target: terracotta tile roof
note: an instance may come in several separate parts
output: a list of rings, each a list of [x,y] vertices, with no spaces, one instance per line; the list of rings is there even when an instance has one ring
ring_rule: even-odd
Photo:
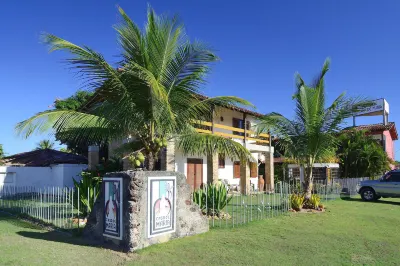
[[[48,166],[54,164],[87,164],[88,162],[87,158],[83,156],[72,154],[50,149],[44,149],[42,150],[33,150],[35,151],[21,153],[9,156],[4,158],[6,165],[20,165],[38,167]]]
[[[391,135],[393,140],[397,140],[398,139],[398,135],[396,127],[394,122],[390,122],[386,125],[385,125],[382,123],[375,124],[363,125],[352,127],[348,127],[343,130],[343,132],[345,132],[351,130],[362,130],[373,133],[374,132],[379,133],[377,132],[389,131]]]

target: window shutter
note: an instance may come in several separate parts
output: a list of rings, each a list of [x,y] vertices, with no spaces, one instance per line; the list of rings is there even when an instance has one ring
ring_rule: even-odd
[[[234,172],[234,178],[240,178],[240,163],[239,161],[235,161],[234,164],[234,170],[233,168]]]

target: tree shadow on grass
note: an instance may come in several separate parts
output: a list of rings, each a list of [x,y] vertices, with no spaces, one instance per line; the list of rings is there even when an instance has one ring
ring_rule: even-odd
[[[23,237],[41,240],[71,244],[75,245],[88,246],[92,246],[96,243],[93,243],[81,238],[72,236],[55,231],[43,232],[21,231],[15,233]]]
[[[72,236],[55,231],[45,232],[18,231],[17,234],[23,237],[40,240],[62,243],[74,245],[90,247],[99,248],[105,248],[110,249],[114,251],[120,252],[124,252],[123,249],[109,243],[101,243],[80,237]]]
[[[18,219],[15,217],[6,213],[0,213],[0,222],[6,222],[15,226],[24,228],[29,229],[41,229],[38,226]]]
[[[371,203],[386,204],[400,206],[400,202],[394,201],[389,201],[385,199],[386,200],[379,200],[371,202]],[[345,196],[341,197],[341,199],[346,201],[361,202],[368,203],[364,201],[361,198],[357,198]]]

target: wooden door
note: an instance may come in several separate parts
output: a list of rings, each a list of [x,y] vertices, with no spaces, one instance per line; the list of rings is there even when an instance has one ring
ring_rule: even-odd
[[[202,171],[203,167],[203,160],[201,159],[187,159],[187,182],[190,186],[192,191],[196,190],[196,189],[200,188],[201,185],[203,180],[203,175]]]
[[[234,169],[233,177],[236,178],[240,178],[240,163],[239,161],[235,161],[234,164],[233,171]]]

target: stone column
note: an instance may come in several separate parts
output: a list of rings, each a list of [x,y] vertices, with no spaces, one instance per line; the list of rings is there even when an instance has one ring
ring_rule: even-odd
[[[219,164],[218,155],[219,154],[215,153],[211,155],[208,155],[207,158],[207,183],[209,184],[214,183],[214,184],[218,182],[219,175],[218,174],[218,168]]]
[[[168,143],[167,147],[161,152],[160,161],[161,159],[161,170],[164,171],[175,171],[175,141],[173,140],[169,140]]]
[[[274,190],[274,163],[273,152],[266,152],[265,155],[265,190],[268,192],[273,192]]]
[[[99,163],[99,146],[89,146],[88,149],[88,169],[91,170],[96,170],[96,168]]]
[[[240,165],[240,186],[241,192],[243,195],[247,195],[250,194],[250,186],[251,188],[250,180],[250,168],[249,163],[245,160],[241,160]]]
[[[132,164],[131,163],[128,158],[125,158],[121,161],[123,161],[123,170],[125,171],[129,170],[133,170],[134,168]]]

